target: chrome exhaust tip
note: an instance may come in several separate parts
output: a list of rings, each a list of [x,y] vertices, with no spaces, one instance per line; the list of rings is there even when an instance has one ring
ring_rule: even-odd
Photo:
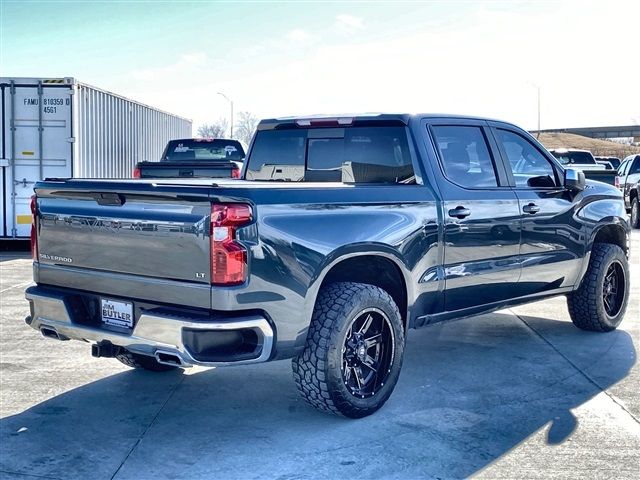
[[[54,339],[62,341],[69,340],[69,338],[65,336],[58,333],[54,328],[47,326],[42,326],[40,329],[41,334],[45,337]]]
[[[154,355],[157,362],[161,364],[172,365],[170,366],[186,367],[191,366],[182,361],[180,356],[175,353],[161,350],[156,350]]]

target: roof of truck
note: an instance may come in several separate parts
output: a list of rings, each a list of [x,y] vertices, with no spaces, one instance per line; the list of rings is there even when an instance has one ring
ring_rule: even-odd
[[[560,148],[556,148],[548,149],[549,152],[553,152],[561,154],[564,153],[578,152],[582,152],[591,153],[591,151],[582,149],[578,149],[570,148],[558,147]]]
[[[420,113],[416,114],[402,113],[374,113],[353,113],[331,114],[308,115],[285,117],[281,117],[261,120],[258,125],[258,130],[266,130],[276,128],[279,126],[286,125],[310,126],[315,123],[321,125],[326,122],[333,122],[335,126],[350,125],[355,122],[386,122],[408,124],[411,118],[437,118],[464,119],[488,121],[492,121],[504,123],[511,123],[496,119],[466,115],[431,113]]]

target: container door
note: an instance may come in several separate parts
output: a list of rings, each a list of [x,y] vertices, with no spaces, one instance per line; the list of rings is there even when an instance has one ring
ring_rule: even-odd
[[[4,204],[3,233],[8,238],[29,238],[31,217],[29,204],[35,182],[44,178],[67,177],[72,176],[72,87],[68,85],[16,85],[5,86],[4,91],[5,116],[3,124],[5,159],[3,170],[3,200]]]

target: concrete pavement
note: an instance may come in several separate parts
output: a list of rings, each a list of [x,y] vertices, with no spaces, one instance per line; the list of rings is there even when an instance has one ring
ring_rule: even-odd
[[[115,360],[91,358],[89,345],[78,342],[56,342],[42,337],[22,322],[29,309],[22,293],[31,276],[29,258],[0,253],[1,298],[0,345],[0,478],[119,479],[232,478],[456,478],[474,476],[485,478],[639,478],[640,472],[640,371],[636,362],[640,335],[640,231],[633,232],[632,295],[627,314],[619,330],[606,334],[584,333],[571,325],[563,297],[486,315],[409,332],[403,370],[397,388],[386,406],[374,416],[355,421],[330,416],[314,411],[297,396],[288,361],[260,365],[155,374],[130,370]]]

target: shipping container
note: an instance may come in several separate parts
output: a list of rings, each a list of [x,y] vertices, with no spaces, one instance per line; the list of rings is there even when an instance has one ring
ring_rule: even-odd
[[[126,178],[131,176],[133,168],[138,161],[159,159],[168,140],[192,137],[192,121],[77,81],[72,78],[53,79],[35,78],[0,78],[2,119],[0,171],[3,193],[0,199],[0,239],[28,238],[30,231],[30,199],[35,181],[45,178],[61,177],[91,178]]]

